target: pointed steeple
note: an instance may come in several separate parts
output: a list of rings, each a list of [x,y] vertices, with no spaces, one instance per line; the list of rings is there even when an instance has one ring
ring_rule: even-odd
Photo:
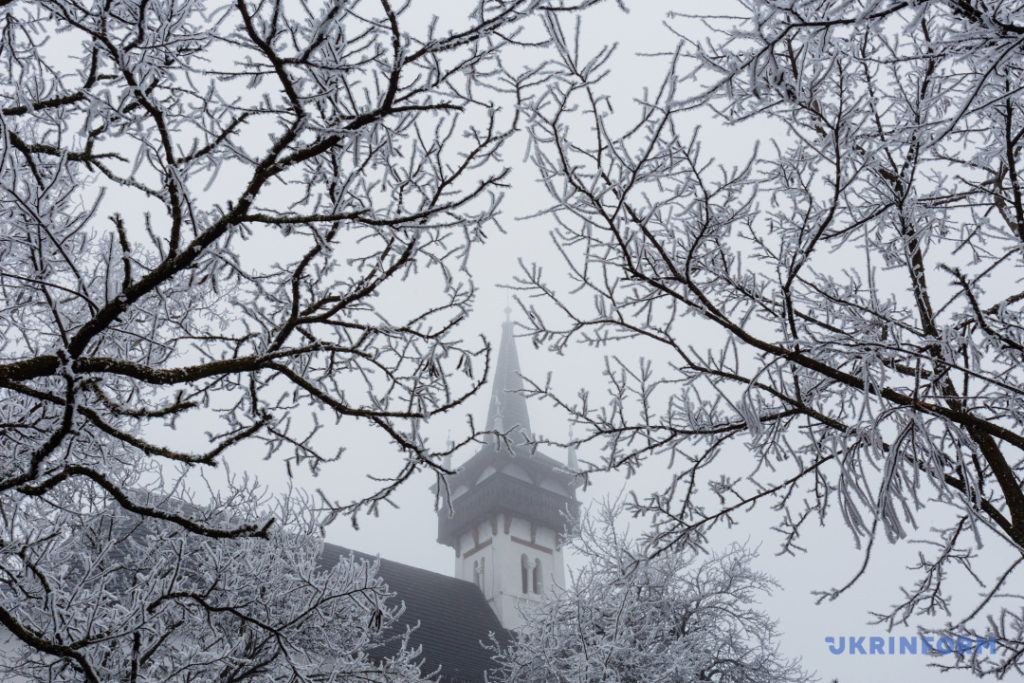
[[[513,332],[514,323],[507,319],[502,325],[502,333],[492,386],[492,392],[485,429],[492,431],[508,432],[509,441],[514,446],[525,444],[531,433],[527,406],[525,398],[520,392],[523,386]],[[506,309],[506,315],[511,311]]]
[[[455,577],[475,581],[504,626],[513,630],[523,623],[523,606],[529,602],[539,602],[552,586],[565,586],[565,575],[562,540],[578,514],[579,504],[575,496],[575,474],[562,463],[536,450],[536,444],[529,444],[532,435],[522,381],[511,320],[506,319],[493,369],[492,392],[486,423],[487,431],[503,434],[506,438],[488,438],[477,452],[447,478],[448,486],[436,489],[442,503],[438,510],[438,541],[455,550]]]

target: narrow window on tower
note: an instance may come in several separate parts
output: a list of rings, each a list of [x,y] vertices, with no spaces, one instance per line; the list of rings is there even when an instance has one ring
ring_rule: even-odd
[[[475,560],[473,564],[473,580],[475,584],[479,586],[481,585],[480,576],[480,571],[479,562]]]
[[[529,587],[528,583],[529,579],[529,562],[526,554],[521,554],[521,568],[522,592],[525,594],[529,592]]]
[[[486,578],[486,571],[485,558],[481,558],[480,563],[479,582],[478,584],[481,590],[485,592]]]
[[[542,567],[540,559],[536,559],[533,569],[533,591],[535,594],[539,594],[543,591],[542,582]]]

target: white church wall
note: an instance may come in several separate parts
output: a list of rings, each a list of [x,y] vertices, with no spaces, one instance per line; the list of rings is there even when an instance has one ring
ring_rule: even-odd
[[[459,546],[459,556],[456,561],[456,577],[479,584],[492,608],[506,627],[514,629],[522,623],[520,612],[524,603],[537,602],[556,585],[564,585],[564,569],[561,549],[556,546],[557,535],[553,529],[532,526],[527,520],[499,515],[494,519],[482,521],[473,532],[463,534]],[[526,593],[523,590],[523,567],[524,557],[527,567]]]

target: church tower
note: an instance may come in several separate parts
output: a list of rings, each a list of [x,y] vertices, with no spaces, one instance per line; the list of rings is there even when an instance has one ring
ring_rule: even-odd
[[[504,322],[486,425],[487,431],[501,433],[504,437],[488,436],[485,445],[449,478],[450,503],[442,490],[442,505],[438,514],[438,541],[455,549],[455,577],[477,583],[504,627],[513,630],[522,623],[521,608],[527,603],[540,600],[554,585],[563,586],[565,579],[561,541],[566,529],[566,515],[578,515],[574,475],[564,464],[535,451],[529,443],[531,431],[525,398],[517,392],[523,387],[513,333],[513,322]]]

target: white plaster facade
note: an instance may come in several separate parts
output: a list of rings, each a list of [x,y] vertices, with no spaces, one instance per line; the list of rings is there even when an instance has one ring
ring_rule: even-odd
[[[455,574],[457,578],[476,583],[505,628],[514,630],[523,623],[522,607],[531,602],[538,602],[555,586],[565,586],[563,553],[556,531],[499,512],[494,518],[479,523],[474,530],[463,534],[456,549]]]

